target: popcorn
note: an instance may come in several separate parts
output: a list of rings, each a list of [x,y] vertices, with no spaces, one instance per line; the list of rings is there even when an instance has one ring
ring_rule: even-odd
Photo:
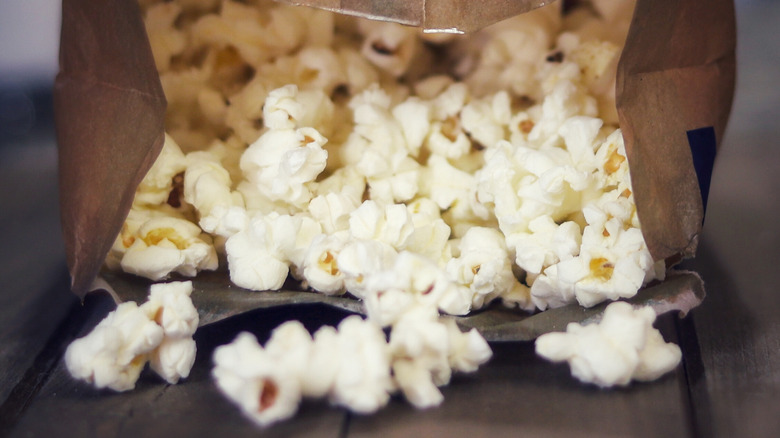
[[[396,77],[403,75],[409,67],[411,62],[415,55],[419,43],[416,38],[416,30],[412,28],[395,23],[382,22],[360,21],[360,28],[365,36],[361,52],[365,58],[384,71]]]
[[[148,317],[162,327],[166,337],[177,338],[190,337],[195,333],[199,320],[197,311],[190,298],[192,291],[192,282],[175,282],[155,284],[151,285],[148,300],[140,308],[146,312]]]
[[[473,101],[465,106],[461,112],[461,121],[466,132],[470,134],[472,138],[481,144],[486,147],[490,147],[499,141],[505,139],[505,127],[509,122],[511,117],[510,100],[508,93],[504,92],[500,92],[493,95],[491,99]]]
[[[288,275],[290,262],[287,255],[289,249],[295,247],[295,240],[294,227],[288,222],[283,220],[279,214],[274,213],[266,216],[255,215],[247,228],[229,237],[225,244],[231,281],[241,287],[253,290],[276,290],[280,289]]]
[[[338,263],[339,252],[347,245],[347,237],[344,232],[331,235],[321,234],[314,237],[303,261],[303,276],[307,285],[322,293],[330,295],[338,295],[345,292],[345,274],[339,270]]]
[[[159,156],[137,188],[133,204],[140,206],[156,206],[167,202],[174,187],[174,178],[185,170],[186,164],[183,153],[178,145],[171,136],[166,134],[162,149]]]
[[[349,230],[352,237],[359,239],[373,239],[387,244],[397,249],[401,248],[414,230],[414,226],[411,216],[404,205],[396,204],[390,204],[383,208],[373,201],[367,200],[351,213],[349,219]]]
[[[632,380],[653,380],[674,369],[681,359],[681,352],[676,345],[664,342],[659,332],[651,326],[656,316],[651,308],[632,309],[630,303],[616,302],[608,306],[600,323],[583,326],[573,322],[567,326],[566,333],[551,333],[540,336],[536,342],[536,353],[553,362],[568,361],[572,371],[572,375],[582,381],[592,383],[602,387],[617,385],[625,386]]]
[[[151,45],[155,63],[160,72],[168,70],[172,57],[182,52],[186,45],[186,38],[183,32],[176,30],[173,24],[180,14],[182,10],[181,6],[174,3],[162,3],[151,6],[147,10],[144,22],[149,40]]]
[[[270,358],[268,354],[258,343],[253,335],[243,332],[230,344],[220,346],[215,350],[213,358],[215,366],[212,372],[216,385],[224,395],[240,407],[243,413],[259,425],[266,426],[294,415],[301,400],[301,393],[298,381]]]
[[[364,320],[357,316],[350,316],[343,320],[338,326],[339,338],[337,356],[341,358],[341,366],[338,371],[330,395],[330,400],[335,404],[347,407],[354,412],[365,414],[374,412],[386,404],[389,399],[389,392],[393,387],[389,363],[390,358],[384,334],[379,326],[369,320]]]
[[[446,267],[449,276],[459,283],[469,288],[473,295],[472,302],[473,307],[479,308],[487,304],[493,299],[508,293],[516,288],[518,282],[513,273],[508,252],[504,243],[504,237],[498,230],[487,228],[473,227],[462,238],[459,245],[460,256],[449,261]],[[528,307],[527,303],[524,307]]]
[[[187,378],[194,363],[196,354],[196,343],[191,337],[187,338],[171,338],[165,337],[160,344],[154,351],[150,358],[150,368],[170,384],[176,384],[182,378]]]
[[[312,128],[300,128],[295,130],[291,129],[273,129],[268,131],[247,149],[241,159],[241,168],[249,181],[265,192],[271,200],[283,200],[297,206],[308,201],[311,197],[311,191],[306,184],[311,182],[324,170],[327,152],[321,148],[327,140]]]
[[[78,339],[70,344],[65,354],[65,364],[73,377],[92,383],[96,388],[110,388],[116,391],[126,391],[134,388],[137,380],[147,360],[147,355],[159,345],[163,338],[163,329],[153,321],[149,320],[144,312],[133,302],[119,304],[116,310],[111,312],[86,336]]]
[[[158,217],[146,221],[138,230],[132,244],[127,249],[120,263],[124,271],[148,278],[152,280],[160,280],[174,272],[190,277],[195,276],[198,270],[213,270],[217,268],[217,258],[215,249],[209,242],[210,238],[202,233],[198,226],[188,221],[172,217]]]
[[[339,253],[337,260],[338,270],[344,274],[344,283],[347,290],[357,297],[363,297],[367,292],[367,279],[372,275],[392,267],[397,256],[396,250],[388,244],[375,240],[356,240],[348,243]]]
[[[369,319],[377,321],[382,326],[391,325],[410,308],[418,305],[432,309],[437,309],[449,314],[462,315],[467,313],[471,306],[471,292],[466,288],[457,284],[449,279],[445,271],[432,261],[419,255],[406,251],[401,251],[390,269],[376,273],[368,278],[364,300]]]
[[[187,167],[183,176],[183,190],[184,200],[195,207],[201,218],[209,217],[215,207],[243,206],[243,199],[239,196],[235,196],[231,190],[232,183],[228,172],[221,164],[218,158],[213,153],[202,151],[204,152],[192,152],[186,156]]]
[[[309,211],[314,218],[320,223],[324,232],[329,234],[348,229],[351,215],[358,207],[356,199],[348,194],[338,193],[328,193],[323,195],[319,195],[312,199],[309,204]]]
[[[614,74],[631,7],[600,2],[562,14],[560,4],[517,16],[478,32],[475,38],[430,38],[409,27],[336,16],[323,11],[264,2],[260,6],[232,0],[183,0],[142,7],[169,107],[163,151],[138,188],[133,207],[106,261],[109,266],[159,280],[174,272],[186,275],[217,267],[216,251],[225,252],[232,283],[251,290],[278,290],[291,274],[305,288],[332,295],[348,292],[364,302],[368,320],[348,317],[337,330],[325,327],[312,336],[297,322],[279,326],[264,348],[246,333],[215,353],[215,378],[220,389],[261,426],[292,416],[302,397],[325,397],[356,412],[373,412],[386,403],[391,391],[400,390],[413,405],[422,408],[438,405],[452,371],[471,372],[491,357],[490,348],[477,331],[463,333],[439,313],[462,315],[497,300],[526,310],[554,308],[577,301],[584,306],[634,295],[641,286],[664,275],[663,261],[654,262],[644,242],[634,203],[625,149],[614,106]],[[158,344],[135,355],[171,383],[187,375],[196,351],[191,337],[198,320],[183,286],[169,285],[170,292],[152,294],[142,309],[164,332]],[[134,382],[140,370],[132,357],[110,365],[102,382]],[[102,328],[92,347],[102,359],[109,338],[121,344],[122,335]],[[656,376],[660,368],[649,359],[647,366],[637,361],[635,376]],[[650,333],[648,345],[663,345]]]
[[[151,368],[169,383],[173,384],[188,376],[195,359],[196,345],[192,338],[198,323],[198,314],[189,297],[192,290],[192,282],[174,282],[151,285],[149,300],[140,306],[133,302],[121,303],[101,321],[89,334],[72,342],[65,354],[66,366],[73,377],[92,383],[97,388],[110,388],[117,391],[125,391],[133,389],[147,361],[151,361]]]

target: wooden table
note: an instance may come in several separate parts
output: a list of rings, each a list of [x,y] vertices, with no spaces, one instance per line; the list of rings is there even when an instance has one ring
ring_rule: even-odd
[[[120,394],[95,390],[69,377],[61,359],[68,342],[92,328],[114,305],[107,296],[90,296],[83,304],[70,294],[58,219],[56,185],[56,157],[50,117],[44,117],[30,133],[0,139],[0,332],[0,435],[17,436],[266,436],[511,436],[570,437],[649,436],[691,437],[780,436],[780,253],[779,203],[780,181],[779,115],[780,45],[774,29],[780,18],[780,4],[760,1],[738,5],[740,64],[737,97],[726,140],[716,162],[704,233],[697,258],[684,264],[702,274],[709,294],[704,303],[683,321],[669,314],[657,322],[666,339],[679,343],[685,358],[676,371],[653,383],[635,384],[625,389],[601,390],[572,380],[566,365],[552,365],[535,356],[532,343],[493,344],[494,358],[475,374],[459,376],[444,390],[445,402],[438,408],[419,412],[398,398],[374,416],[354,415],[320,401],[305,402],[294,419],[260,431],[220,394],[209,377],[213,348],[230,341],[240,330],[251,330],[263,340],[278,323],[291,318],[302,319],[310,329],[338,322],[346,313],[319,306],[257,311],[203,328],[195,335],[199,352],[190,378],[176,386],[166,385],[150,373],[143,375],[134,391]]]

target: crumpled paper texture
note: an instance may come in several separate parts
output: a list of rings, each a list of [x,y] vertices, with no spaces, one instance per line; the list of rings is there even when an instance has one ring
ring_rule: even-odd
[[[59,147],[62,222],[73,292],[82,297],[92,289],[112,289],[117,300],[127,300],[147,291],[146,286],[106,274],[112,284],[93,283],[130,208],[135,189],[159,153],[163,141],[165,101],[136,0],[63,0],[61,67],[55,86],[56,123]],[[735,29],[734,8],[732,0],[638,0],[629,34],[617,70],[617,108],[624,135],[638,213],[649,248],[655,259],[676,260],[694,255],[704,216],[702,197],[687,135],[688,131],[711,126],[718,144],[725,129],[733,97],[735,70]],[[203,296],[214,314],[203,321],[213,321],[257,307],[313,302],[305,291],[268,298],[226,295],[227,299]],[[235,290],[224,273],[219,279],[204,278],[212,295]],[[676,292],[682,297],[692,290],[703,289],[697,276],[694,283],[684,285],[667,280],[664,293]],[[378,11],[389,2],[321,0],[340,8],[363,3]],[[462,20],[485,9],[465,6],[473,3],[451,0],[461,6],[450,11]],[[475,316],[483,328],[497,324],[504,314],[496,311],[485,320],[484,312]],[[532,317],[554,318],[541,324],[549,328],[566,319],[545,311]],[[357,312],[360,303],[326,303]],[[505,326],[504,332],[521,333],[526,328]],[[444,2],[422,2],[426,8]],[[494,338],[513,339],[505,333]]]
[[[55,119],[59,152],[59,185],[62,223],[68,267],[71,274],[73,291],[82,296],[91,286],[131,207],[135,190],[161,150],[164,138],[164,118],[166,103],[137,3],[131,0],[116,1],[63,0],[60,57],[60,71],[55,81],[54,94]]]
[[[481,0],[477,3],[472,0],[396,0],[392,1],[380,0],[280,0],[290,4],[308,6],[371,19],[390,21],[422,28],[427,32],[440,32],[461,33],[472,32],[502,20],[551,3],[556,0]]]

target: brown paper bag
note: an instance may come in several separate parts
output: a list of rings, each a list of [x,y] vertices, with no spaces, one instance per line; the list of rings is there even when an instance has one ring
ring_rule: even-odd
[[[654,258],[674,262],[694,255],[702,226],[707,192],[715,153],[723,134],[733,98],[735,70],[735,20],[732,0],[639,0],[617,71],[617,108],[624,136],[636,203],[646,242]],[[161,150],[165,101],[136,0],[64,0],[60,59],[61,69],[55,83],[55,110],[59,149],[61,212],[68,264],[74,293],[82,296],[94,288],[93,284],[130,208],[135,190]],[[279,304],[278,300],[253,293],[249,306],[231,306],[231,297],[209,302],[224,317],[255,307]],[[699,279],[697,285],[688,284],[685,288],[702,292]],[[133,295],[132,289],[121,285],[127,297]],[[311,302],[298,297],[286,303]],[[353,310],[348,304],[329,303]]]

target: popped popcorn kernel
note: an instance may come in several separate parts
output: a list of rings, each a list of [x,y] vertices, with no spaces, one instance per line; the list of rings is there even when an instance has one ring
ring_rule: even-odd
[[[633,309],[630,304],[623,302],[616,302],[608,305],[601,322],[583,326],[573,322],[568,325],[565,333],[550,333],[540,336],[536,342],[536,350],[539,355],[555,362],[568,361],[572,371],[572,375],[581,381],[607,387],[616,385],[625,386],[633,379],[638,380],[654,379],[674,369],[682,358],[679,347],[670,343],[665,343],[659,332],[651,326],[656,317],[654,312],[651,308]]]

